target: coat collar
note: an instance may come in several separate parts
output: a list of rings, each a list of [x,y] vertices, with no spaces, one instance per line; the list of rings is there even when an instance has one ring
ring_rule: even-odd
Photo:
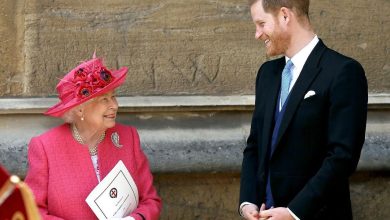
[[[125,135],[121,135],[122,134],[121,130],[117,124],[115,127],[106,130],[106,135],[102,142],[98,145],[98,163],[100,175],[100,180],[102,180],[111,170],[116,164],[126,154],[122,148],[115,147],[113,143],[111,138],[113,133],[115,132],[121,136],[119,137],[125,138]],[[69,137],[72,141],[71,148],[74,153],[72,154],[73,162],[71,163],[77,164],[77,170],[73,171],[83,173],[83,175],[90,185],[91,186],[96,186],[99,182],[97,178],[89,152],[88,147],[77,142],[72,136],[69,126],[67,127]],[[132,163],[128,167],[129,171],[136,170]]]
[[[281,139],[286,131],[300,103],[303,99],[304,95],[308,88],[321,70],[319,63],[322,56],[327,47],[326,47],[324,43],[320,40],[311,53],[308,58],[294,86],[290,92],[285,112],[280,126],[276,143],[275,152],[277,149]],[[283,68],[278,63],[278,77],[279,81],[273,84],[272,93],[273,100],[272,104],[267,109],[265,115],[265,119],[267,122],[266,127],[267,125],[267,136],[264,136],[267,141],[266,145],[270,143],[269,139],[270,137],[273,119],[273,111],[275,110],[275,106],[280,86],[280,76]]]

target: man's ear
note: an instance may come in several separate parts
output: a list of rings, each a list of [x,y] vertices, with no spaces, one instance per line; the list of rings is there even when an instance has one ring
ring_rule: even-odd
[[[292,15],[292,11],[289,9],[285,7],[281,7],[279,13],[278,18],[279,16],[280,22],[287,23],[290,21]]]

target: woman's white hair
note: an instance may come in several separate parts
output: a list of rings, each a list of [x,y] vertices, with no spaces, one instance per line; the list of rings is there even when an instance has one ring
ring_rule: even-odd
[[[61,117],[64,121],[66,123],[72,124],[73,122],[74,124],[77,119],[78,115],[77,116],[77,112],[81,109],[86,105],[90,103],[96,99],[94,98],[91,99],[76,106],[70,109],[64,113]]]

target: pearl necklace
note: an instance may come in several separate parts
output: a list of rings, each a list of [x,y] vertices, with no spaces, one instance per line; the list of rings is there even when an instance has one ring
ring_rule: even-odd
[[[92,157],[93,156],[97,155],[97,150],[98,144],[102,142],[104,140],[105,136],[106,133],[104,132],[100,137],[98,141],[94,146],[90,147],[89,148],[89,153]],[[83,145],[85,144],[75,125],[76,124],[72,124],[71,127],[73,136],[76,141]]]

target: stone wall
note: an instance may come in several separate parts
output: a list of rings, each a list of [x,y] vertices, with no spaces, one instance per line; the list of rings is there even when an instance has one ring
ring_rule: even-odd
[[[241,219],[237,214],[237,208],[240,177],[238,173],[204,173],[200,174],[160,174],[155,176],[155,181],[160,194],[165,200],[161,219],[177,219],[212,220]],[[389,173],[363,173],[354,174],[351,179],[351,196],[354,219],[358,220],[371,219],[379,219],[381,220],[390,219],[389,203],[390,193],[390,180]]]
[[[253,94],[255,76],[259,65],[268,59],[265,55],[262,43],[254,40],[254,30],[246,0],[191,0],[187,1],[171,0],[154,1],[150,0],[114,0],[110,1],[72,0],[10,0],[0,2],[0,57],[2,61],[0,65],[0,96],[42,96],[55,95],[54,87],[60,77],[73,67],[80,61],[90,58],[94,50],[105,59],[109,67],[129,66],[130,70],[129,79],[119,93],[125,95],[181,95],[185,94],[208,95],[226,95]],[[319,36],[327,45],[361,61],[367,72],[370,92],[390,92],[389,34],[390,19],[387,15],[390,4],[388,0],[363,1],[341,0],[312,1],[311,12],[311,19]]]
[[[119,122],[137,127],[139,132],[143,149],[149,159],[155,179],[155,184],[164,202],[161,219],[184,219],[188,220],[205,219],[239,219],[237,214],[240,168],[242,153],[250,127],[250,120],[254,102],[254,96],[197,96],[119,97],[120,107]],[[390,201],[390,129],[390,96],[376,96],[370,95],[366,139],[358,166],[358,170],[351,179],[351,197],[355,219],[389,219],[390,209],[386,208]],[[42,116],[42,111],[56,102],[55,98],[18,99],[0,99],[0,163],[5,165],[11,172],[23,177],[26,173],[27,144],[30,138],[62,122],[58,119]]]

